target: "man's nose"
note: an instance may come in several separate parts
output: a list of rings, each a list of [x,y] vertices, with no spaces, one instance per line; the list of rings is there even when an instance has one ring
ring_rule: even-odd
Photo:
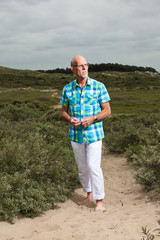
[[[82,69],[86,69],[86,65],[84,65],[86,64],[82,65]]]

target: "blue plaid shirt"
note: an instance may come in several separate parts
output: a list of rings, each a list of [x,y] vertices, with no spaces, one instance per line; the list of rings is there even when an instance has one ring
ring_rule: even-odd
[[[110,98],[108,93],[104,84],[93,79],[89,78],[88,78],[87,82],[84,88],[82,90],[81,88],[78,84],[76,80],[75,80],[64,87],[62,92],[61,99],[60,103],[65,106],[69,106],[69,113],[71,117],[75,117],[81,121],[84,117],[94,116],[101,112],[101,104],[110,101]],[[83,143],[83,138],[84,138],[87,144],[93,142],[98,141],[104,138],[104,133],[103,128],[102,121],[97,121],[99,122],[93,122],[89,127],[85,128],[81,125],[78,127],[73,127],[70,123],[69,134],[69,139],[72,141],[79,143]]]

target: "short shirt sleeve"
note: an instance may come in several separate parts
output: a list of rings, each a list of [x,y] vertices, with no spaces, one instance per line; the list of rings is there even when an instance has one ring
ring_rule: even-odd
[[[103,85],[102,83],[100,92],[99,97],[99,103],[101,104],[107,102],[111,100],[107,90],[104,84]]]
[[[66,89],[64,86],[62,93],[60,103],[61,104],[65,106],[69,106],[69,102],[66,94]]]

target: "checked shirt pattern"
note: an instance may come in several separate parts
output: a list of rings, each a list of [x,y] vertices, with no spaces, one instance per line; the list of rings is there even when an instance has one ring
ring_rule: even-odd
[[[64,87],[62,92],[61,99],[60,103],[65,106],[69,106],[69,113],[71,117],[75,117],[81,121],[84,117],[94,116],[101,112],[101,104],[110,101],[110,97],[104,84],[93,79],[89,78],[88,77],[87,83],[83,89],[79,86],[76,80],[75,80]],[[74,127],[70,124],[69,131],[69,139],[72,141],[79,143],[83,143],[83,139],[85,139],[86,143],[86,144],[98,141],[104,138],[104,133],[103,128],[102,121],[98,121],[93,123],[85,129],[81,124],[78,128]]]

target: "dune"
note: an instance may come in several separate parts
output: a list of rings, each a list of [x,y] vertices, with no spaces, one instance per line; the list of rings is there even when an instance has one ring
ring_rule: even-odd
[[[20,239],[36,240],[86,240],[141,240],[143,235],[142,232],[142,227],[146,227],[156,236],[155,229],[159,228],[158,221],[160,218],[160,205],[157,199],[150,200],[146,191],[142,186],[136,183],[133,177],[133,170],[127,163],[126,158],[116,155],[109,154],[105,150],[102,159],[102,166],[104,175],[106,196],[104,201],[107,212],[94,211],[95,203],[91,201],[84,206],[78,206],[77,202],[84,199],[85,195],[81,188],[76,190],[71,197],[64,203],[57,204],[56,209],[48,211],[42,215],[33,219],[25,218],[15,219],[15,223],[11,224],[4,222],[0,222],[0,240],[22,240]]]

